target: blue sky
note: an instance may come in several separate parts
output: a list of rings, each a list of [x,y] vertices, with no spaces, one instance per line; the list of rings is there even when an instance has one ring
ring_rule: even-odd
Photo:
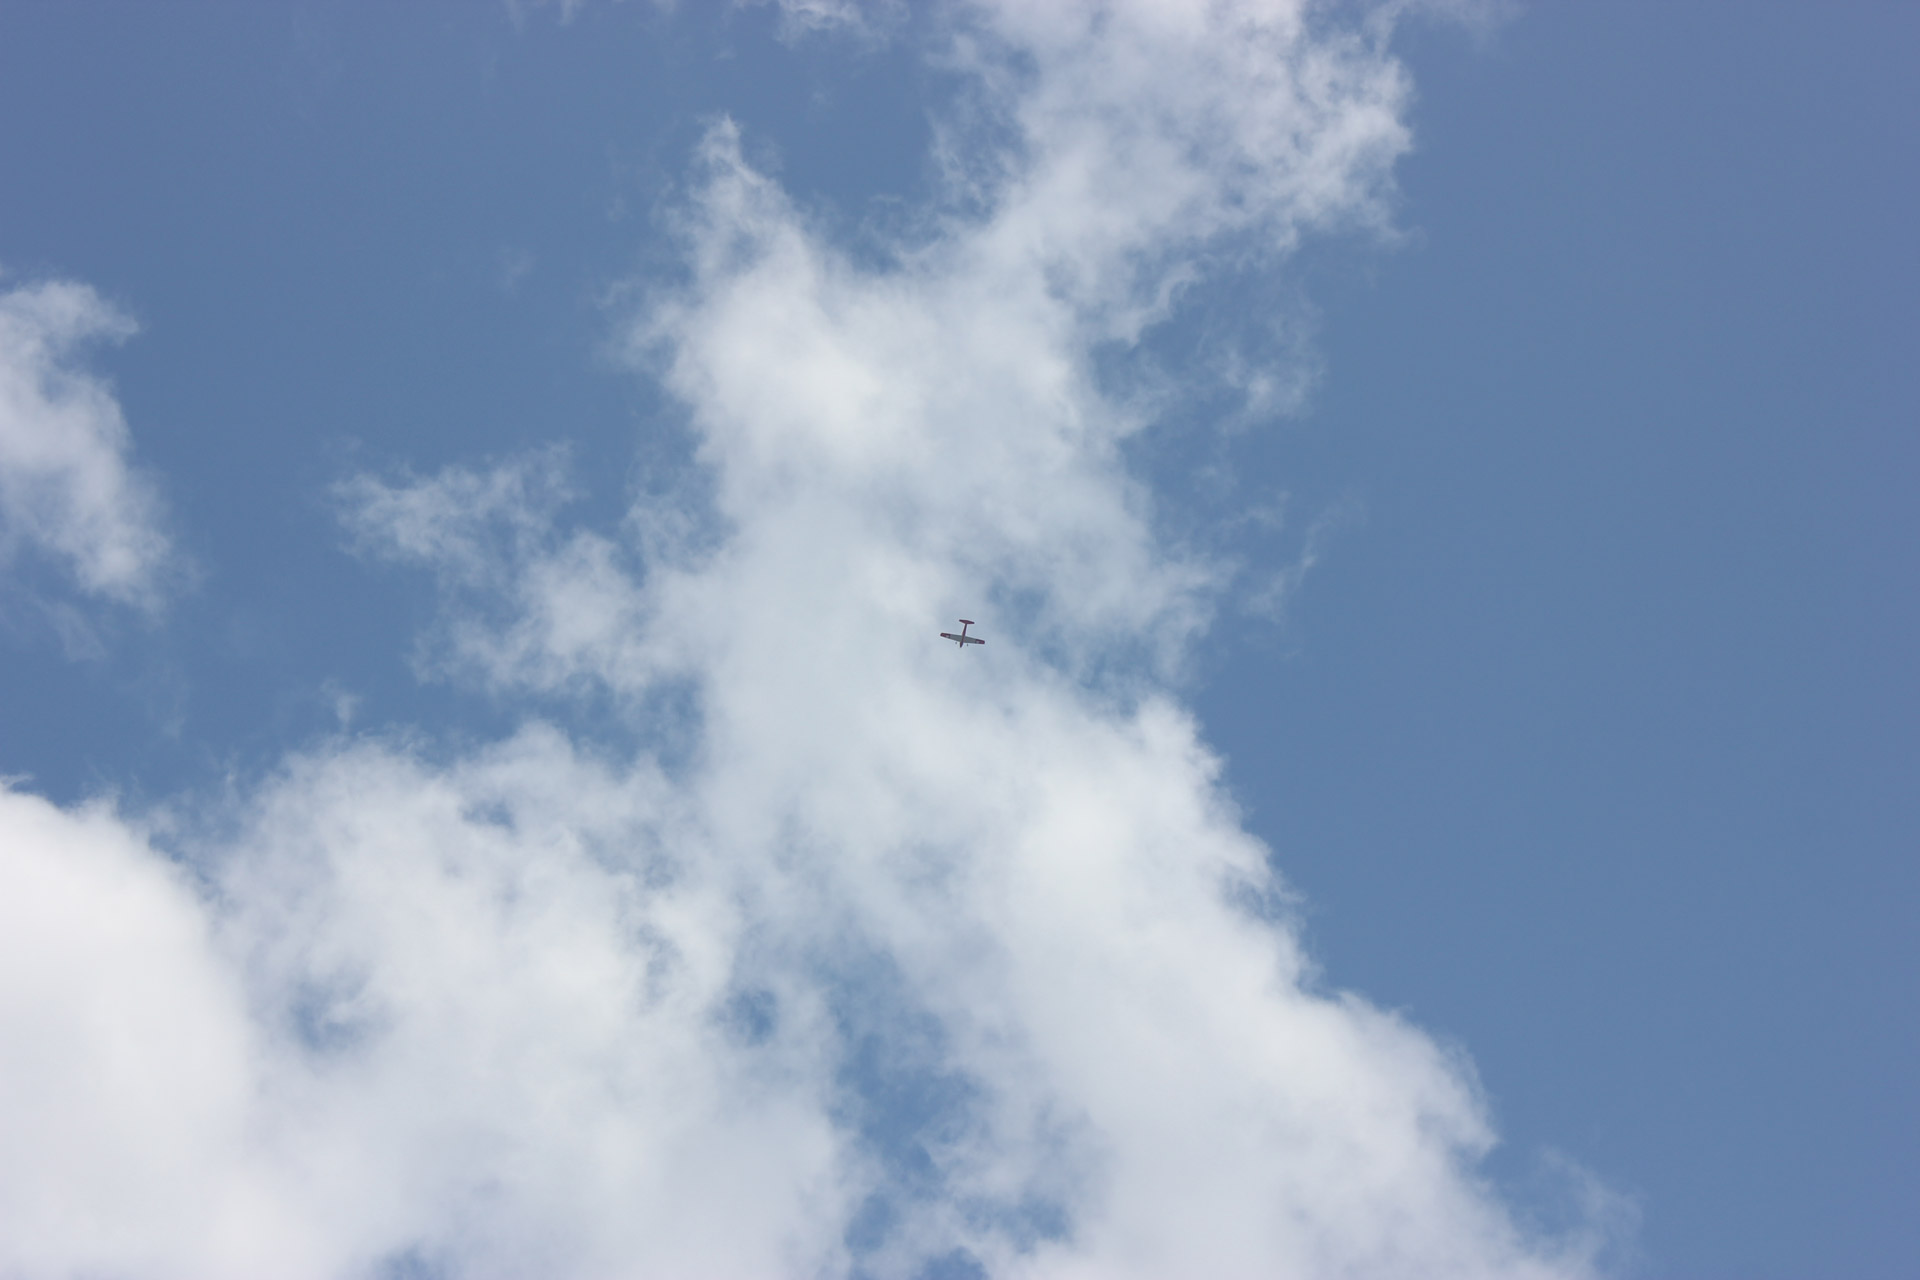
[[[1338,10],[1306,26],[1155,28],[1177,5],[1125,4],[1083,29],[1076,9],[586,5],[572,7],[17,7],[0,46],[1,461],[0,752],[11,911],[0,967],[8,1041],[43,1047],[8,1067],[0,1255],[24,1274],[600,1274],[609,1268],[815,1275],[1330,1274],[1896,1275],[1915,1251],[1916,813],[1915,249],[1913,16],[1894,6],[1537,6],[1463,20]],[[964,656],[921,645],[964,613],[990,640]]]

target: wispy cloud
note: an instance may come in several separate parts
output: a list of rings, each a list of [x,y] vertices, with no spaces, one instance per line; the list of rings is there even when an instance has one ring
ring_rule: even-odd
[[[122,341],[136,331],[133,320],[86,285],[64,280],[15,287],[0,294],[0,557],[32,552],[54,560],[87,595],[150,608],[162,599],[173,556],[153,486],[130,466],[131,435],[110,385],[82,365],[80,355],[89,343]]]
[[[390,482],[362,474],[336,487],[335,495],[356,548],[369,555],[432,572],[446,607],[436,628],[422,640],[422,669],[429,675],[478,680],[494,688],[550,691],[587,684],[610,685],[625,691],[643,688],[659,671],[646,640],[649,604],[627,571],[635,559],[630,549],[593,530],[560,528],[557,520],[569,501],[566,451],[556,448],[481,471],[456,466],[426,480],[411,478]]]
[[[417,742],[340,739],[293,760],[270,782],[163,834],[203,883],[190,890],[123,821],[12,796],[0,808],[0,859],[39,896],[8,904],[105,937],[61,872],[65,847],[93,842],[98,867],[131,868],[119,943],[73,975],[43,965],[34,933],[11,971],[59,974],[0,1014],[48,1048],[0,1103],[44,1145],[107,1114],[146,1135],[179,1091],[203,1121],[147,1139],[164,1160],[123,1167],[106,1137],[0,1201],[0,1257],[21,1266],[214,1275],[799,1275],[1194,1276],[1565,1277],[1587,1273],[1586,1246],[1524,1233],[1475,1170],[1493,1137],[1467,1065],[1403,1019],[1321,984],[1277,902],[1286,892],[1218,785],[1218,764],[1159,677],[1203,630],[1222,571],[1157,537],[1152,496],[1120,456],[1143,411],[1102,384],[1098,357],[1170,315],[1209,272],[1277,269],[1303,234],[1380,219],[1407,86],[1375,33],[1296,6],[1138,4],[956,7],[941,58],[972,73],[977,91],[946,131],[950,197],[884,268],[845,255],[742,157],[733,125],[713,128],[677,226],[688,271],[634,314],[627,347],[682,403],[708,486],[607,532],[567,526],[556,455],[400,482],[356,479],[340,492],[359,544],[438,574],[448,600],[441,668],[503,692],[594,686],[628,709],[643,739],[660,689],[682,689],[697,733],[690,750],[609,753],[546,723],[451,759]],[[133,1000],[206,1022],[203,1064],[151,1079],[105,1072],[119,1008]],[[987,646],[959,653],[932,636],[958,614],[980,619]],[[108,1013],[73,1028],[61,1021],[65,986]],[[148,1191],[179,1212],[117,1217]]]
[[[869,45],[881,43],[902,24],[907,6],[899,0],[777,0],[783,37],[792,40],[825,34],[849,36]],[[737,4],[747,5],[765,0],[735,0]]]

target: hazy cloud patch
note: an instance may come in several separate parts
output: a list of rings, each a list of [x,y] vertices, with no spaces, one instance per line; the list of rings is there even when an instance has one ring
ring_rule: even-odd
[[[53,560],[88,595],[145,608],[155,607],[164,596],[169,574],[178,572],[155,489],[130,463],[131,435],[109,383],[86,369],[80,357],[89,344],[123,341],[137,330],[132,318],[87,286],[66,280],[16,286],[0,294],[0,558],[27,551]]]

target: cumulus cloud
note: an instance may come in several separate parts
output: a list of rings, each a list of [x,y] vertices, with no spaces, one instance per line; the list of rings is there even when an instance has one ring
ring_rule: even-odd
[[[110,386],[79,364],[79,354],[89,342],[124,340],[136,330],[132,319],[82,283],[54,281],[16,287],[0,294],[0,557],[29,549],[57,561],[89,595],[147,607],[158,601],[170,551],[152,486],[128,465],[131,436]]]
[[[0,1149],[0,1259],[8,1274],[53,1276],[146,1268],[152,1274],[178,1274],[227,1254],[263,1225],[252,1218],[260,1188],[245,1165],[244,1141],[250,1098],[250,1029],[241,1009],[239,982],[214,951],[206,904],[182,876],[154,853],[142,836],[101,808],[70,814],[11,790],[0,792],[0,1037]]]
[[[0,1100],[0,1127],[70,1153],[0,1190],[0,1270],[215,1275],[1186,1276],[1575,1277],[1591,1270],[1581,1241],[1529,1235],[1475,1170],[1494,1139],[1467,1064],[1399,1017],[1323,985],[1304,955],[1266,849],[1245,832],[1194,723],[1162,679],[1205,626],[1220,570],[1169,550],[1120,446],[1147,418],[1098,371],[1216,270],[1277,269],[1303,234],[1378,219],[1392,159],[1405,148],[1403,75],[1370,33],[1290,4],[956,6],[942,57],[973,75],[977,91],[948,127],[949,199],[885,266],[846,256],[742,158],[732,125],[712,130],[679,221],[687,273],[648,292],[627,336],[635,361],[680,399],[706,483],[604,532],[569,526],[561,455],[397,480],[355,479],[338,494],[361,547],[436,574],[448,606],[436,669],[507,694],[592,690],[623,708],[645,747],[595,748],[551,723],[462,754],[400,739],[326,742],[239,798],[176,814],[151,837],[99,809],[68,815],[20,794],[0,805],[0,848],[34,918],[84,921],[73,939],[21,934],[8,972],[50,975],[10,990],[0,1037],[57,1046]],[[693,739],[662,750],[661,689],[679,690]],[[961,613],[980,620],[988,646],[959,653],[932,635]],[[93,895],[119,903],[126,928],[85,921]],[[154,1074],[108,1069],[155,1048]]]

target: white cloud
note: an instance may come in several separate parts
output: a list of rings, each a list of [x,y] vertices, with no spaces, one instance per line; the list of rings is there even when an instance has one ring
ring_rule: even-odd
[[[51,281],[0,292],[0,556],[10,556],[26,546],[59,562],[88,594],[148,607],[158,602],[171,553],[152,486],[128,465],[131,437],[110,386],[78,365],[78,353],[90,341],[119,341],[135,332],[133,320],[81,283]]]
[[[645,772],[617,774],[576,755],[551,731],[534,730],[448,770],[429,769],[405,752],[366,745],[299,762],[252,802],[233,841],[205,867],[214,884],[201,898],[138,835],[100,810],[69,816],[30,796],[0,795],[0,877],[5,881],[0,1032],[8,1045],[0,1123],[10,1153],[42,1153],[0,1165],[0,1265],[10,1275],[64,1275],[83,1268],[140,1276],[364,1275],[407,1255],[469,1274],[792,1274],[839,1216],[830,1127],[815,1098],[795,1099],[773,1054],[742,1054],[716,1010],[730,973],[737,914],[703,877],[676,872],[694,851],[662,846],[679,803]]]
[[[565,451],[555,449],[482,472],[456,466],[430,479],[389,483],[363,474],[337,487],[335,493],[356,546],[366,554],[432,570],[451,607],[439,628],[424,640],[421,665],[426,674],[476,674],[496,688],[527,687],[545,690],[612,681],[624,687],[644,685],[658,669],[646,652],[646,602],[624,569],[633,558],[609,538],[587,531],[560,532],[554,522],[569,500]]]
[[[25,1276],[107,1273],[178,1274],[247,1252],[249,1235],[272,1227],[256,1216],[258,1187],[245,1166],[245,1134],[250,1088],[250,1030],[241,1014],[239,984],[212,948],[204,903],[139,837],[102,809],[67,814],[34,797],[0,790],[0,1044],[0,1194],[0,1269]]]
[[[607,689],[647,735],[663,683],[688,689],[698,737],[685,752],[602,758],[551,726],[443,760],[421,745],[340,739],[169,837],[205,881],[193,891],[120,822],[15,796],[0,808],[0,845],[42,880],[72,860],[72,887],[41,892],[46,920],[80,919],[86,954],[91,886],[123,881],[145,923],[71,976],[56,962],[70,943],[30,934],[9,972],[51,974],[46,997],[8,1004],[0,1036],[69,1044],[76,1068],[107,1052],[60,1022],[70,1003],[160,1054],[152,1083],[71,1070],[0,1098],[45,1146],[81,1137],[17,1202],[114,1206],[147,1184],[116,1184],[100,1111],[210,1206],[255,1201],[246,1239],[132,1200],[112,1254],[86,1253],[84,1229],[1,1208],[0,1268],[48,1275],[85,1264],[144,1274],[373,1275],[403,1259],[450,1275],[914,1276],[936,1258],[1009,1277],[1574,1277],[1590,1269],[1576,1246],[1523,1234],[1474,1168],[1493,1138],[1468,1066],[1398,1017],[1322,986],[1301,951],[1263,847],[1243,830],[1193,722],[1156,680],[1204,627],[1218,570],[1168,552],[1118,450],[1143,413],[1102,389],[1095,353],[1135,338],[1212,270],[1274,265],[1306,230],[1377,219],[1390,161],[1405,145],[1402,74],[1374,43],[1288,5],[974,6],[959,11],[952,59],[979,76],[974,133],[950,130],[955,205],[884,270],[837,253],[716,128],[681,227],[691,274],[635,321],[631,348],[685,404],[712,500],[638,513],[615,534],[566,527],[558,456],[341,491],[360,544],[438,574],[450,608],[434,662],[498,690]],[[990,643],[959,653],[932,635],[965,613]],[[169,1059],[173,1023],[199,1029],[185,1066]],[[165,1121],[176,1090],[199,1122]]]

